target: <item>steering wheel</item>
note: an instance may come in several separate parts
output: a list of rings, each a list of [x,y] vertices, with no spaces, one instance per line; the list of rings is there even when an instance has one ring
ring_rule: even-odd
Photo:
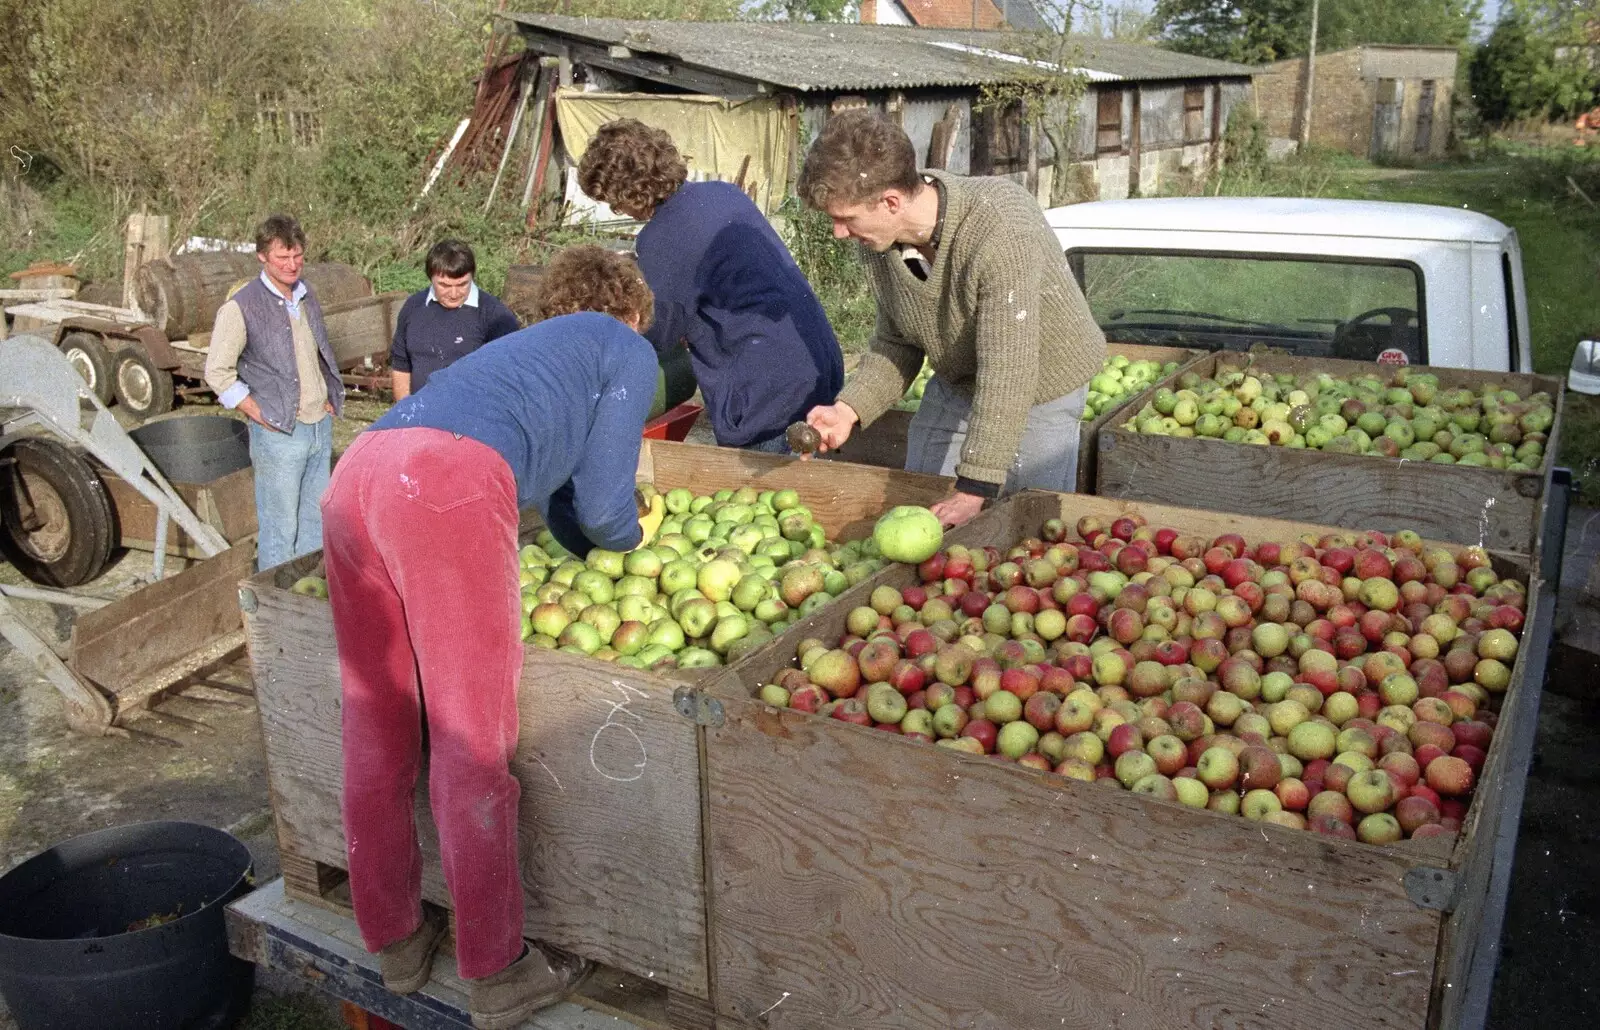
[[[1414,328],[1418,315],[1416,310],[1401,306],[1385,306],[1367,310],[1340,324],[1336,330],[1332,342],[1332,349],[1335,355],[1339,354],[1342,342],[1352,336],[1378,344],[1377,334],[1355,331],[1360,327],[1370,326],[1378,316],[1387,316],[1389,339],[1387,347],[1409,352],[1408,343],[1412,342],[1408,329]],[[1377,357],[1375,353],[1364,357],[1368,359]],[[1375,329],[1386,327],[1371,326]]]

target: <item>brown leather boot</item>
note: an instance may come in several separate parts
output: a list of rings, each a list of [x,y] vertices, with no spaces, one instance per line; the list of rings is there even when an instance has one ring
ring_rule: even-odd
[[[389,990],[402,994],[412,993],[422,988],[430,979],[433,958],[448,928],[448,918],[445,912],[430,905],[424,905],[422,923],[409,936],[384,948],[379,954],[383,983]]]
[[[530,943],[526,954],[501,971],[484,978],[469,981],[469,1010],[473,1025],[478,1030],[505,1030],[516,1027],[537,1011],[562,1000],[592,968],[592,963],[560,950]]]

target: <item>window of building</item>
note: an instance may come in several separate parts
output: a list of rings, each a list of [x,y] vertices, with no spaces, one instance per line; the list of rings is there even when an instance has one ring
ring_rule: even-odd
[[[1205,104],[1206,86],[1202,84],[1186,85],[1184,92],[1184,142],[1191,144],[1205,142],[1209,136],[1205,118]]]
[[[1020,103],[1010,103],[1001,107],[987,106],[975,107],[973,111],[971,166],[974,175],[1003,175],[1025,171],[1027,167],[1027,148],[1029,135],[1023,117]]]
[[[1098,92],[1096,152],[1100,154],[1113,153],[1121,153],[1123,149],[1122,118],[1122,91],[1115,89],[1102,89]]]

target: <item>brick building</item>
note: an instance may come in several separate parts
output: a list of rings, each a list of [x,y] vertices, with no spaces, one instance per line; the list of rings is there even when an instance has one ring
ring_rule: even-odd
[[[1443,155],[1448,142],[1458,52],[1449,46],[1369,44],[1346,50],[1319,55],[1316,59],[1310,137],[1313,144],[1367,157],[1414,157]],[[1299,139],[1307,60],[1298,58],[1268,64],[1254,77],[1258,109],[1271,137]]]
[[[1050,27],[1028,0],[861,0],[859,21],[864,24],[900,25],[933,28],[992,30],[1007,27],[1024,31],[1046,30]]]

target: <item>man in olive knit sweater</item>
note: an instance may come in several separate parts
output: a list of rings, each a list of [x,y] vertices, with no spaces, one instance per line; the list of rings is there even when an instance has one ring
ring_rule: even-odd
[[[832,219],[834,236],[858,240],[878,310],[872,346],[833,404],[815,407],[806,415],[827,449],[841,447],[857,423],[865,428],[896,403],[927,359],[935,372],[908,433],[907,470],[956,476],[956,493],[932,508],[946,526],[960,525],[976,515],[986,500],[1027,487],[1070,492],[1075,486],[1079,427],[1087,382],[1102,366],[1106,342],[1041,210],[1025,189],[1003,178],[957,176],[939,171],[917,172],[914,148],[902,129],[865,112],[853,111],[832,118],[808,152],[798,186],[800,197]]]

